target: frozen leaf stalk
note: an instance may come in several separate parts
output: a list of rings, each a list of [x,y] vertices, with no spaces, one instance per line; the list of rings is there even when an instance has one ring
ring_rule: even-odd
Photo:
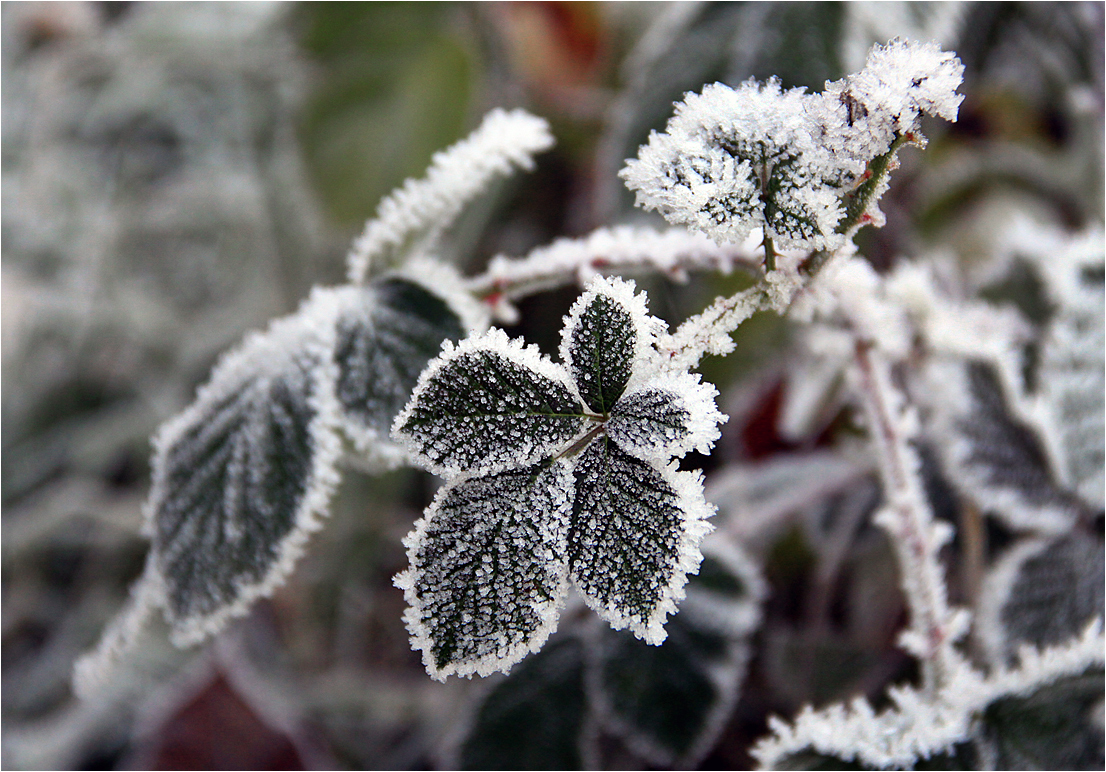
[[[409,404],[396,419],[393,432],[419,462],[448,480],[406,541],[411,567],[396,578],[410,605],[406,618],[414,648],[422,651],[427,669],[435,678],[506,671],[528,653],[538,650],[553,631],[571,582],[587,603],[616,629],[629,629],[648,643],[658,644],[665,639],[664,622],[682,598],[688,573],[696,571],[702,558],[699,545],[714,509],[704,501],[700,474],[678,471],[674,459],[694,448],[706,453],[719,435],[718,426],[724,419],[714,405],[715,389],[692,374],[661,369],[653,340],[664,324],[647,313],[644,294],[634,294],[634,284],[615,279],[596,279],[571,309],[563,328],[560,365],[496,330],[446,348],[423,374]]]

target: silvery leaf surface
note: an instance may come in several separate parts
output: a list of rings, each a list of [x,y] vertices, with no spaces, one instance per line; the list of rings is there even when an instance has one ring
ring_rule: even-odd
[[[344,310],[337,315],[334,360],[337,367],[337,397],[346,420],[344,426],[361,453],[390,460],[400,455],[390,447],[389,431],[395,417],[406,403],[428,361],[439,353],[443,341],[461,339],[465,332],[461,318],[445,299],[408,278],[391,275],[364,286],[349,286],[338,291]]]
[[[1009,549],[988,573],[984,581],[978,612],[978,635],[994,662],[1001,663],[1014,656],[1020,646],[1027,644],[1041,646],[1060,643],[1080,633],[1094,618],[1106,616],[1104,605],[1104,549],[1101,534],[1090,534],[1080,528],[1059,537],[1023,540]]]
[[[714,400],[717,392],[712,385],[700,382],[699,376],[687,373],[674,373],[652,378],[639,388],[626,393],[612,408],[606,430],[609,437],[628,453],[638,458],[666,461],[670,458],[682,456],[693,449],[706,454],[720,435],[718,425],[727,418],[717,411]]]
[[[938,418],[948,430],[933,434],[939,438],[946,472],[961,491],[986,510],[1000,517],[1012,527],[1055,533],[1067,530],[1080,514],[1083,506],[1076,497],[1059,485],[1046,449],[1037,433],[1010,410],[1000,381],[988,366],[980,362],[970,362],[962,371],[942,370],[939,374],[947,380],[937,387],[944,395]]]
[[[164,426],[155,441],[154,478],[147,510],[147,527],[153,540],[154,577],[162,586],[163,602],[177,642],[191,642],[218,630],[229,618],[243,614],[254,599],[267,595],[287,576],[309,533],[319,527],[338,477],[335,467],[340,452],[333,389],[333,370],[327,365],[330,347],[327,325],[316,326],[305,312],[276,321],[267,332],[249,337],[243,346],[225,357],[187,411]]]
[[[572,578],[588,605],[616,629],[628,628],[648,643],[657,644],[665,639],[664,621],[683,597],[687,574],[696,570],[702,558],[698,544],[711,527],[707,520],[715,511],[703,498],[700,474],[676,471],[675,466],[642,461],[626,453],[606,436],[591,441],[574,462],[575,490],[568,544],[568,557]]]
[[[442,488],[406,542],[411,567],[396,578],[396,585],[404,590],[409,607],[405,618],[414,649],[421,651],[429,674],[442,681],[449,674],[466,675],[506,671],[527,654],[538,650],[555,628],[567,588],[567,570],[564,558],[571,502],[572,478],[564,461],[545,462],[528,468],[456,480]]]
[[[562,368],[540,355],[534,347],[523,347],[520,341],[510,341],[502,331],[493,329],[484,335],[471,338],[454,347],[447,343],[442,354],[425,369],[407,407],[397,417],[392,431],[427,468],[447,478],[463,474],[487,474],[532,463],[551,454],[581,433],[587,423],[582,406],[574,394]]]

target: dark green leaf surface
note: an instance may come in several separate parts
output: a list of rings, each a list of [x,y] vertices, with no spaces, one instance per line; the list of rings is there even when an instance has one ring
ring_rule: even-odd
[[[438,353],[444,339],[460,339],[465,334],[460,320],[443,299],[410,280],[391,276],[357,290],[363,302],[338,318],[334,357],[339,369],[337,384],[338,398],[347,417],[363,431],[370,432],[373,437],[386,437],[395,417],[409,399],[419,376],[429,360]]]
[[[466,674],[504,670],[541,645],[554,628],[567,585],[567,573],[563,560],[570,508],[572,479],[563,461],[453,482],[439,493],[411,544],[411,568],[396,581],[408,592],[408,623],[416,648],[423,650],[427,667],[440,679],[451,673]]]
[[[1098,770],[1104,767],[1104,751],[1101,713],[1104,688],[1103,670],[1097,667],[1079,676],[1066,678],[1043,687],[1027,697],[1008,697],[991,704],[984,714],[985,737],[993,746],[997,755],[994,769]]]
[[[522,664],[490,692],[479,709],[472,730],[460,749],[459,768],[469,770],[524,769],[545,770],[571,770],[585,767],[581,751],[581,738],[587,717],[582,646],[576,638],[562,638],[550,642],[545,648]]]
[[[153,519],[155,560],[164,583],[169,616],[177,628],[198,625],[239,603],[247,589],[262,584],[281,558],[282,543],[301,525],[296,521],[309,491],[318,484],[314,455],[318,441],[312,395],[318,362],[309,357],[294,357],[278,372],[249,374],[232,388],[220,383],[219,398],[199,399],[165,447],[158,464],[150,506]]]
[[[622,394],[629,379],[636,349],[638,332],[631,313],[616,300],[607,294],[597,293],[583,311],[572,330],[566,348],[567,362],[580,394],[589,408],[597,413],[607,414]]]
[[[617,628],[628,626],[640,635],[651,629],[651,639],[659,632],[658,610],[669,595],[680,554],[684,517],[677,492],[654,466],[628,455],[604,436],[591,442],[579,457],[575,469],[576,487],[569,541],[569,564],[573,579],[588,603]]]
[[[1001,610],[1001,621],[1009,655],[1014,653],[1018,646],[1029,643],[1039,646],[1061,643],[1081,633],[1094,618],[1104,616],[1104,553],[1102,538],[1076,531],[1057,540],[1022,564]]]
[[[485,473],[512,466],[525,465],[551,453],[580,433],[586,423],[581,405],[565,384],[543,374],[499,351],[477,344],[456,350],[432,371],[416,392],[411,403],[398,420],[397,435],[407,438],[411,447],[437,471],[449,476],[467,472]]]

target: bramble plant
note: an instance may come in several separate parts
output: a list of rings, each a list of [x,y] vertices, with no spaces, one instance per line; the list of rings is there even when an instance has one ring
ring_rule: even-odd
[[[578,701],[639,752],[664,764],[693,764],[709,749],[736,697],[765,589],[740,544],[707,538],[716,510],[770,508],[718,479],[714,504],[702,472],[678,468],[689,451],[710,454],[724,421],[715,387],[693,371],[705,357],[733,352],[732,332],[758,311],[773,311],[802,324],[803,365],[826,376],[795,381],[791,416],[835,399],[858,407],[857,445],[814,471],[784,471],[786,488],[876,470],[880,502],[873,520],[889,537],[908,614],[897,644],[918,663],[918,682],[891,689],[879,712],[865,698],[801,712],[791,724],[776,720],[752,753],[767,768],[911,768],[924,762],[950,768],[1052,763],[1047,738],[1018,732],[1038,713],[1060,704],[1079,716],[1102,702],[1102,590],[1089,585],[1045,636],[1018,611],[1037,571],[1073,557],[1101,566],[1101,549],[1086,532],[1102,508],[1102,231],[1035,249],[1027,236],[1019,248],[1041,272],[1053,312],[1034,353],[1035,387],[1027,385],[1024,353],[1033,333],[1015,312],[968,297],[928,263],[903,263],[881,274],[855,252],[858,230],[885,224],[879,203],[906,147],[924,148],[923,117],[956,120],[963,65],[936,45],[897,40],[872,48],[863,69],[814,93],[750,80],[733,89],[718,82],[686,95],[663,132],[654,132],[620,173],[642,208],[659,212],[674,228],[664,232],[622,225],[544,247],[521,259],[494,258],[483,273],[466,279],[434,258],[443,235],[467,202],[553,144],[546,122],[522,112],[493,111],[471,137],[435,157],[427,175],[387,197],[349,254],[349,284],[314,291],[301,308],[223,357],[192,405],[157,434],[145,526],[152,547],[130,606],[76,671],[76,689],[87,696],[101,688],[155,611],[162,611],[179,645],[214,635],[283,583],[326,515],[344,462],[378,470],[414,463],[445,479],[405,542],[409,565],[394,581],[405,593],[410,640],[432,678],[510,673],[484,702],[574,676],[581,684]],[[962,495],[1037,539],[989,574],[978,616],[951,599],[940,554],[955,532],[931,507],[925,469],[938,462]],[[670,331],[632,281],[602,274],[733,270],[752,274],[752,286],[717,301]],[[558,362],[489,325],[516,320],[515,300],[573,282],[583,290],[563,322]],[[661,688],[634,691],[629,674],[671,668],[704,695],[686,717],[665,713]],[[588,656],[573,630],[545,644],[580,598],[614,631],[595,632],[602,644]],[[1097,752],[1084,727],[1058,728],[1076,766]],[[457,751],[465,766],[481,765],[478,737],[496,726],[484,713]],[[987,652],[975,660],[964,643],[970,631]],[[587,737],[582,718],[565,731]]]

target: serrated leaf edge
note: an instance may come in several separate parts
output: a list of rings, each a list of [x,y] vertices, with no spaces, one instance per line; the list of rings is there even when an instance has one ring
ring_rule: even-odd
[[[639,638],[652,645],[660,645],[667,636],[664,625],[669,615],[676,613],[678,603],[684,599],[688,575],[696,573],[703,558],[699,546],[703,538],[715,528],[708,520],[716,513],[715,507],[704,499],[702,473],[697,471],[679,471],[677,462],[664,464],[653,461],[641,461],[652,467],[676,493],[676,505],[684,515],[678,539],[678,554],[671,578],[662,591],[661,599],[644,623],[624,613],[613,603],[602,603],[589,595],[573,581],[574,585],[587,606],[593,610],[615,630],[629,629]]]
[[[971,442],[963,437],[957,422],[973,413],[973,401],[965,368],[958,363],[949,362],[929,367],[926,380],[934,396],[940,399],[930,422],[929,435],[940,440],[936,444],[943,462],[942,467],[958,489],[986,511],[995,514],[1013,528],[1049,534],[1060,534],[1070,531],[1078,515],[1074,509],[1056,504],[1041,504],[1028,501],[1015,489],[995,486],[973,470]],[[1058,479],[1052,456],[1046,453],[1049,474],[1053,481]],[[1011,418],[1017,420],[1022,417],[1011,411]],[[1027,429],[1035,428],[1030,424],[1026,424]]]
[[[161,607],[172,629],[171,640],[179,647],[190,646],[221,630],[230,620],[246,615],[255,600],[270,596],[288,578],[312,533],[320,529],[329,511],[330,500],[340,478],[337,466],[343,452],[339,429],[341,408],[336,397],[337,366],[333,364],[335,309],[326,291],[315,291],[296,313],[273,321],[265,332],[251,332],[240,345],[221,356],[208,381],[197,390],[196,398],[186,409],[162,425],[153,438],[152,485],[143,509],[143,534],[154,539],[157,505],[168,493],[164,477],[165,459],[169,450],[188,428],[201,421],[210,402],[257,375],[259,364],[271,366],[276,373],[279,365],[301,356],[311,356],[314,385],[307,402],[316,413],[308,428],[312,446],[311,470],[305,494],[294,515],[294,527],[280,542],[275,560],[259,581],[240,586],[237,600],[209,614],[183,619],[174,618],[169,610],[164,589],[165,578],[154,556],[152,568],[140,581],[158,583],[150,601]],[[147,590],[136,588],[136,595]]]
[[[537,447],[528,456],[515,458],[508,463],[493,464],[473,469],[465,469],[440,463],[423,452],[419,440],[402,429],[422,399],[430,384],[446,366],[459,357],[475,352],[490,352],[502,356],[508,360],[564,387],[579,401],[576,389],[564,367],[540,353],[536,345],[526,345],[522,338],[512,339],[499,328],[491,328],[485,333],[472,336],[456,344],[447,340],[443,344],[441,353],[430,361],[422,373],[408,403],[393,422],[391,432],[393,439],[402,446],[416,463],[435,474],[448,480],[464,475],[486,475],[528,465],[551,453],[554,448]],[[580,401],[581,414],[584,408]]]
[[[694,450],[705,455],[709,452],[721,435],[719,426],[729,418],[717,410],[716,401],[718,390],[708,382],[703,382],[699,374],[684,372],[668,372],[649,378],[632,389],[627,389],[621,399],[625,399],[636,393],[655,390],[667,392],[673,401],[688,412],[687,435],[682,439],[667,445],[659,445],[652,449],[625,443],[614,433],[608,433],[612,440],[625,452],[639,459],[664,462],[673,457],[679,458]]]
[[[407,606],[403,618],[413,650],[422,652],[422,660],[428,674],[435,680],[444,682],[448,676],[469,677],[473,675],[487,676],[499,672],[506,674],[516,664],[530,654],[540,651],[550,636],[557,630],[570,585],[566,559],[560,565],[559,587],[553,598],[539,605],[535,609],[543,619],[543,623],[528,641],[512,646],[505,655],[490,655],[466,662],[452,663],[439,669],[433,657],[433,637],[422,621],[422,606],[415,589],[417,574],[415,567],[419,545],[424,541],[441,502],[453,489],[471,480],[486,475],[463,475],[449,481],[438,490],[423,517],[418,519],[402,542],[407,551],[408,567],[393,577],[393,585],[403,591]],[[569,473],[569,498],[571,501],[573,478]]]
[[[602,683],[602,659],[607,650],[601,645],[589,647],[585,681],[589,702],[597,719],[603,726],[621,737],[634,752],[658,765],[682,769],[694,768],[712,749],[737,703],[752,652],[748,638],[760,623],[760,604],[765,594],[765,584],[756,566],[743,550],[717,537],[705,541],[703,552],[721,560],[739,576],[748,593],[739,601],[718,599],[716,593],[700,588],[689,590],[681,605],[681,614],[690,615],[692,625],[728,638],[724,663],[706,663],[704,670],[719,690],[720,698],[710,712],[697,738],[683,755],[676,755],[658,745],[615,710]],[[733,606],[728,620],[721,620],[707,608],[722,603]],[[609,632],[599,627],[597,637]]]
[[[571,307],[562,328],[559,355],[566,371],[570,371],[571,356],[570,345],[578,327],[582,316],[597,295],[603,294],[618,303],[629,315],[636,334],[636,338],[630,376],[623,393],[627,393],[649,376],[649,363],[657,336],[667,331],[663,321],[649,314],[647,306],[647,296],[645,292],[635,293],[636,285],[632,280],[625,280],[618,277],[597,277],[590,282]],[[572,381],[572,392],[580,401],[584,402],[574,381]]]

